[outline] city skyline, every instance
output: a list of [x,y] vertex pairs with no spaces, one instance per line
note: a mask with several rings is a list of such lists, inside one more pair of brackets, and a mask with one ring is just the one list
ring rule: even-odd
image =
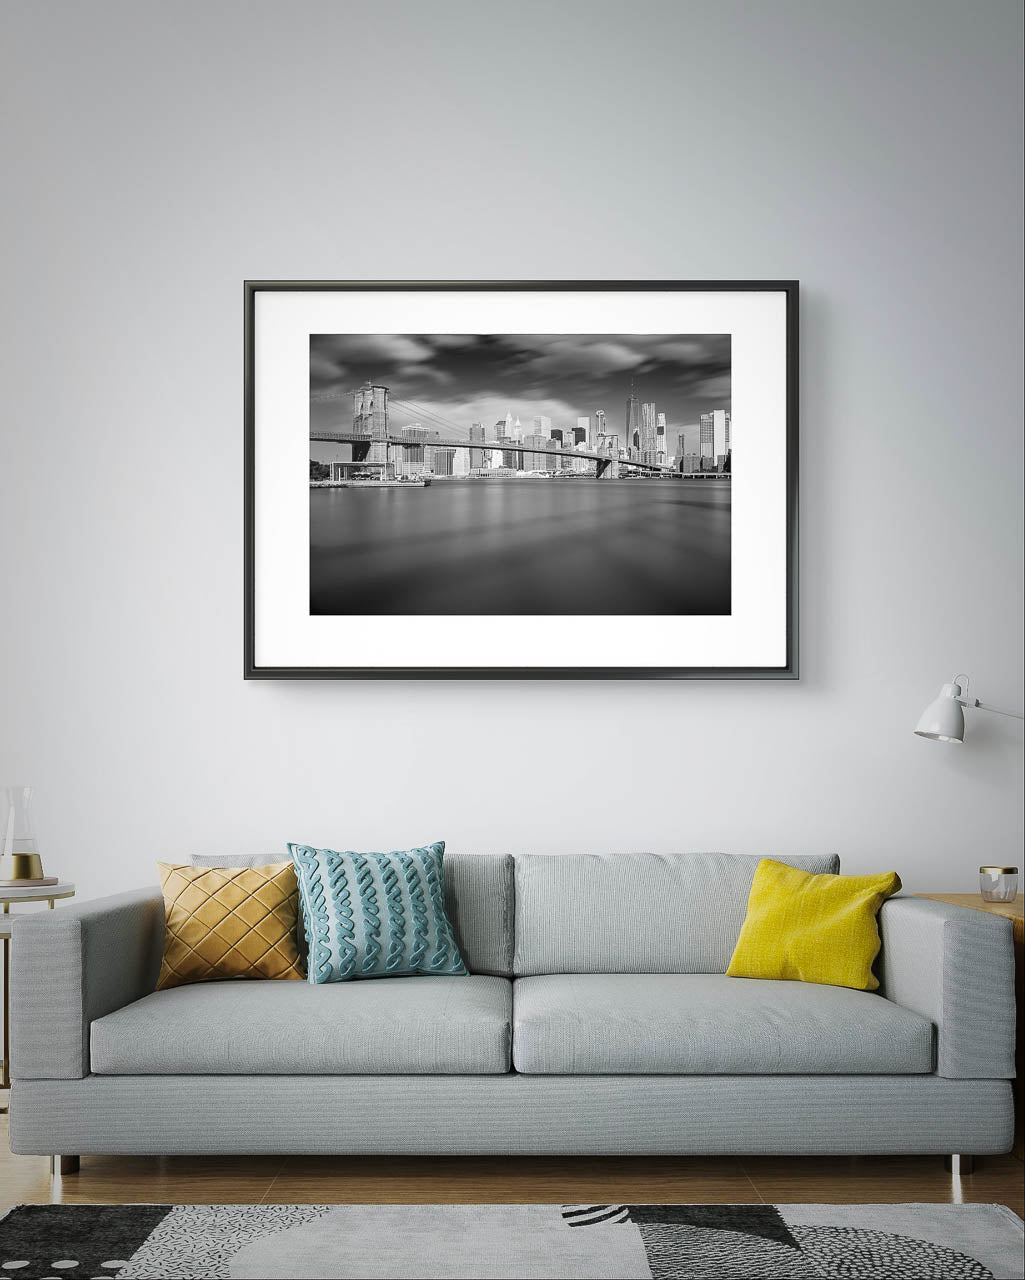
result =
[[730,334],[565,335],[314,335],[310,337],[310,428],[325,430],[347,418],[347,394],[365,381],[388,386],[390,400],[413,402],[428,414],[453,424],[453,430],[468,433],[471,422],[495,423],[510,413],[528,428],[536,416],[551,419],[555,427],[572,428],[579,417],[604,414],[608,433],[627,437],[627,398],[632,394],[664,415],[666,442],[674,441],[681,431],[692,438],[696,450],[701,414],[731,408]]
[[[732,609],[731,382],[730,335],[447,335],[310,335],[310,615],[729,615]],[[692,442],[699,479],[682,478],[671,452],[679,438]]]

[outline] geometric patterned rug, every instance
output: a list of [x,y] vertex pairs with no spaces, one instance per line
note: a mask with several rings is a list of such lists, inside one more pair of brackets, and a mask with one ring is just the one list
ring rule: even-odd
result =
[[527,1280],[692,1280],[848,1280],[1019,1280],[1023,1275],[1023,1222],[1005,1206],[932,1204],[874,1205],[752,1204],[624,1205],[119,1205],[23,1205],[0,1219],[0,1275],[29,1280],[101,1277],[125,1280],[197,1280],[241,1278],[245,1280]]

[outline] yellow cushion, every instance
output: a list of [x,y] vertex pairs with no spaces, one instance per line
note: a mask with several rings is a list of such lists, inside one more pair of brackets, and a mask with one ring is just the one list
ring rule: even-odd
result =
[[871,968],[881,946],[876,917],[884,900],[902,887],[896,872],[867,876],[814,874],[768,859],[760,860],[750,892],[747,914],[727,972],[728,976],[791,980],[869,990],[879,987]]
[[206,868],[158,863],[165,906],[166,929],[162,964],[157,989],[209,980],[229,978],[304,979],[297,947],[298,885],[292,861],[254,868]]

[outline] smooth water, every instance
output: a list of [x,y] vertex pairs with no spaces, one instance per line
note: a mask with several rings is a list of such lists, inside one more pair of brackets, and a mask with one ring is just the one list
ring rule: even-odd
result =
[[729,614],[731,597],[731,483],[719,481],[578,480],[440,480],[427,487],[369,489],[347,488],[311,489],[310,609],[312,614],[608,614]]

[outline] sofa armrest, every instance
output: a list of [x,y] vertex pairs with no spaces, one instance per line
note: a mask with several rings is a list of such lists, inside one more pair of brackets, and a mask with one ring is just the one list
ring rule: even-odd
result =
[[881,955],[880,990],[886,998],[931,1020],[937,1028],[936,1074],[948,1078],[1012,1078],[1015,1073],[1014,1055],[1015,1023],[1014,966],[1011,920],[972,909],[920,898],[900,897],[885,901],[880,912]]
[[153,991],[163,949],[164,909],[160,888],[148,888],[49,911],[20,915],[13,919],[11,957],[11,1042],[12,1076],[17,1079],[74,1079],[89,1074],[89,1038],[91,1022]]

